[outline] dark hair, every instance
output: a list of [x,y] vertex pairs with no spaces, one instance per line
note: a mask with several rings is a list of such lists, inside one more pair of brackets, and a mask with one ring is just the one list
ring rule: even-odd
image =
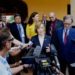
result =
[[0,23],[2,21],[1,17],[0,19]]
[[17,14],[14,15],[14,18],[19,17],[17,16],[21,17],[21,15],[17,13]]
[[2,16],[1,18],[2,14],[0,14],[0,21],[2,21]]
[[0,52],[4,47],[4,43],[5,45],[4,40],[5,42],[8,38],[9,40],[10,35],[9,30],[8,32],[7,28],[3,28],[0,33]]
[[30,26],[33,22],[33,19],[31,18],[35,17],[36,14],[38,14],[38,12],[33,12],[30,16],[28,23]]
[[72,23],[73,23],[73,17],[71,15],[67,15],[63,17],[63,21],[64,21],[69,18],[70,18]]

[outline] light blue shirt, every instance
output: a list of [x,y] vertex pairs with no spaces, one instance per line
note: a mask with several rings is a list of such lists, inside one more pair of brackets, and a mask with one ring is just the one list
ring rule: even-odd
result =
[[17,24],[17,25],[19,32],[22,43],[25,43],[25,37],[24,30],[22,26],[22,24]]
[[0,75],[12,75],[10,67],[5,57],[4,59],[1,55],[0,57]]

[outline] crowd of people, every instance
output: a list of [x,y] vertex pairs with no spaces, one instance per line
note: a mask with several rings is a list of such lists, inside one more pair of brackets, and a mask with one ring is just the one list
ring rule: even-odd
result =
[[55,13],[54,12],[50,12],[49,15],[49,20],[47,20],[47,16],[44,14],[43,13],[42,20],[39,20],[40,15],[39,14],[38,12],[33,12],[30,16],[28,22],[26,23],[22,22],[22,16],[21,18],[20,14],[14,14],[14,22],[12,23],[7,23],[6,20],[6,15],[2,14],[0,17],[0,75],[12,75],[14,74],[19,75],[19,72],[25,68],[29,67],[31,65],[27,64],[21,64],[22,62],[20,60],[23,55],[25,55],[27,50],[26,50],[29,46],[30,44],[30,46],[35,48],[36,46],[40,46],[42,50],[42,52],[40,53],[44,54],[49,57],[51,52],[51,45],[52,43],[55,47],[57,51],[58,55],[58,57],[60,65],[60,75],[66,75],[66,69],[68,68],[69,75],[75,75],[75,30],[73,27],[72,29],[73,17],[71,15],[67,15],[63,17],[63,20],[61,20],[57,18]]

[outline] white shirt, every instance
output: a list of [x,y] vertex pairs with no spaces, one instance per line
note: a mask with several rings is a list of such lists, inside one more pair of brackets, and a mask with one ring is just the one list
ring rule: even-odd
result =
[[44,41],[44,36],[38,36],[41,47],[42,48]]
[[12,75],[10,67],[5,57],[4,59],[1,55],[0,57],[0,75]]

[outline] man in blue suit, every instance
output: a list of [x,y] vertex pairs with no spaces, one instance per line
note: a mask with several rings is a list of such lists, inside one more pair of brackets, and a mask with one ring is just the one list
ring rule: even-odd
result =
[[71,28],[71,27],[73,20],[71,16],[69,15],[68,15],[63,18],[64,26],[64,27],[57,30],[55,35],[57,40],[58,41],[54,41],[57,43],[58,47],[57,46],[58,51],[58,55],[60,63],[61,69],[62,72],[66,75],[66,67],[68,67],[69,71],[69,75],[75,75],[75,67],[74,69],[75,64],[74,66],[75,60],[75,41],[74,43],[75,35],[75,29]]

